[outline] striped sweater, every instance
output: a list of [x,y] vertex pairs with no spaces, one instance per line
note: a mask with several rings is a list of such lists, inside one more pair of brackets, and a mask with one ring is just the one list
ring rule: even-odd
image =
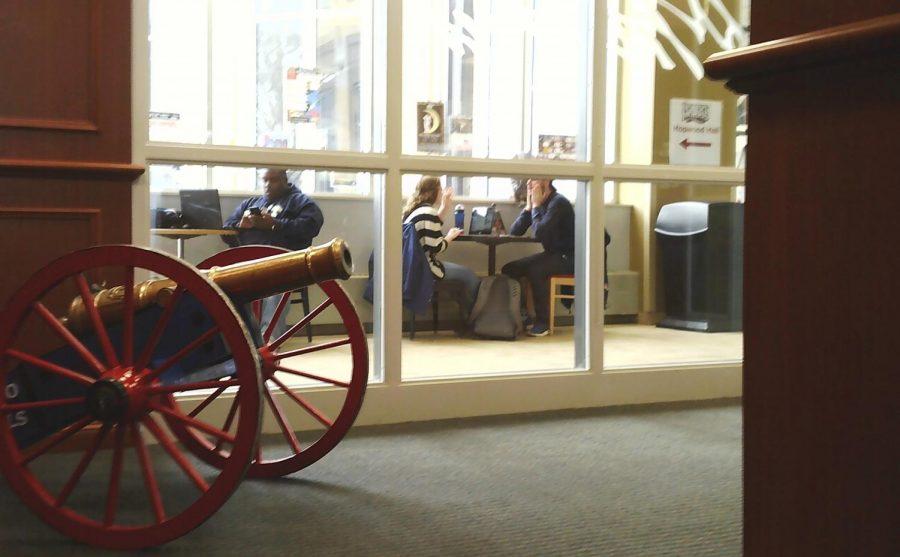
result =
[[442,231],[442,222],[436,209],[428,204],[415,208],[404,222],[413,224],[420,244],[425,252],[433,275],[439,279],[444,278],[444,267],[436,256],[447,248],[448,242],[444,239]]

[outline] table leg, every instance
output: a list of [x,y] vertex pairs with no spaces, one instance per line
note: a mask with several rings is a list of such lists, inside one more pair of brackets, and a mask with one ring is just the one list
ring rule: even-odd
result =
[[179,259],[184,259],[184,238],[176,238],[176,254]]
[[495,275],[496,271],[496,244],[489,244],[488,249],[489,249],[488,258],[488,270],[489,276]]

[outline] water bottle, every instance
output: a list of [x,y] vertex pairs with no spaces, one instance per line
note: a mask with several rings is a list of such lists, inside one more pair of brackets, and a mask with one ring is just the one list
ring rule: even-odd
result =
[[455,222],[454,226],[457,228],[462,229],[464,228],[464,224],[465,216],[464,206],[460,204],[456,206],[454,214],[455,218]]

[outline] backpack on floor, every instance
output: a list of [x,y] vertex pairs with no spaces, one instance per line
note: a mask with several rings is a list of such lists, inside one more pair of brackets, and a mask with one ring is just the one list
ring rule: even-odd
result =
[[475,302],[469,315],[469,325],[473,334],[481,337],[495,339],[513,340],[523,331],[520,306],[520,286],[518,282],[502,275],[494,275],[482,279]]

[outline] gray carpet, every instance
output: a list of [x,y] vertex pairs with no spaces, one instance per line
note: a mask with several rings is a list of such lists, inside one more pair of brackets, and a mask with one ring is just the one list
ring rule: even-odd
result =
[[[333,453],[306,471],[278,481],[245,481],[225,507],[194,532],[163,547],[144,552],[161,555],[443,556],[470,555],[724,556],[741,554],[741,406],[732,402],[657,407],[606,409],[356,429]],[[23,507],[5,484],[0,489],[0,555],[68,556],[108,554],[73,543],[41,523]],[[178,472],[159,466],[161,483]],[[71,466],[59,464],[61,477],[67,477]]]

